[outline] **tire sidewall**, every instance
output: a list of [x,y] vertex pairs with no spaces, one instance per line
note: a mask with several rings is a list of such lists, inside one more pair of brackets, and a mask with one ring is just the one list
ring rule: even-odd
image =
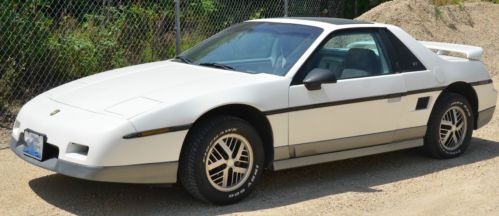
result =
[[[216,127],[209,131],[203,139],[202,142],[204,146],[203,151],[199,151],[203,154],[197,158],[202,158],[195,167],[196,167],[196,180],[199,186],[200,193],[209,201],[216,204],[227,204],[236,202],[248,196],[260,178],[263,171],[263,148],[261,139],[255,129],[254,129],[247,123],[243,120],[235,120],[233,121],[227,121],[220,124]],[[245,183],[235,190],[227,192],[220,191],[214,188],[209,181],[208,177],[205,170],[205,163],[208,157],[208,152],[218,139],[219,138],[228,134],[237,134],[247,139],[253,151],[253,163],[250,175],[248,177]]]

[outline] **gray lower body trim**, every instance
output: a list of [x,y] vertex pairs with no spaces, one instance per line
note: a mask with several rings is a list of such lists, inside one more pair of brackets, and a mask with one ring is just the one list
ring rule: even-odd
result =
[[38,161],[24,155],[22,151],[23,145],[18,145],[13,137],[11,139],[10,146],[12,151],[22,159],[32,164],[61,174],[69,176],[88,180],[109,182],[132,183],[143,183],[147,184],[158,183],[175,183],[177,179],[178,162],[168,162],[160,163],[142,164],[122,166],[95,167],[82,165],[53,158],[42,161]]
[[338,139],[315,142],[311,143],[301,144],[290,146],[290,148],[294,148],[294,152],[296,157],[301,157],[315,155],[325,153],[341,151],[350,149],[361,148],[376,145],[389,143],[420,138],[424,136],[426,132],[426,125],[417,127],[402,129],[386,132],[343,138]]
[[359,157],[376,154],[394,151],[422,146],[423,146],[423,138],[417,139],[404,141],[361,148],[342,151],[316,155],[312,156],[295,158],[286,160],[274,161],[273,166],[273,170],[280,170],[311,165],[341,160]]
[[280,160],[287,159],[291,157],[290,150],[289,146],[282,146],[280,147],[275,147],[274,150],[274,160]]
[[494,106],[492,107],[479,112],[478,115],[476,127],[476,129],[478,129],[484,126],[488,123],[489,123],[492,118],[493,118],[494,112],[496,107]]

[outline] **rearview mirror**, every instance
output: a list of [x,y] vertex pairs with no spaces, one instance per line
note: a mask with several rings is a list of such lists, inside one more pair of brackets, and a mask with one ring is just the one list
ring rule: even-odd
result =
[[337,78],[335,74],[329,70],[320,68],[315,68],[307,74],[308,75],[304,78],[303,82],[305,86],[308,90],[317,90],[321,89],[321,85],[324,83],[335,83],[337,82]]

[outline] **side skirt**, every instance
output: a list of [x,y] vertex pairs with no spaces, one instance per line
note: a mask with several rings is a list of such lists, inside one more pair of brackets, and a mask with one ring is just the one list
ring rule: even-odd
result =
[[423,138],[416,139],[410,140],[379,145],[368,147],[354,149],[322,154],[311,156],[288,159],[284,160],[274,161],[273,164],[273,170],[282,170],[292,168],[300,167],[317,164],[359,157],[365,156],[406,149],[423,146]]

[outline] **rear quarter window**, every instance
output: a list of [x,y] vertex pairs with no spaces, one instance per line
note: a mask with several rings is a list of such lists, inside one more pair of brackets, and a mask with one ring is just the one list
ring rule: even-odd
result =
[[387,39],[390,43],[392,47],[393,69],[394,67],[395,72],[402,72],[421,71],[426,70],[425,66],[421,62],[405,45],[405,44],[392,33],[388,30],[385,31]]

